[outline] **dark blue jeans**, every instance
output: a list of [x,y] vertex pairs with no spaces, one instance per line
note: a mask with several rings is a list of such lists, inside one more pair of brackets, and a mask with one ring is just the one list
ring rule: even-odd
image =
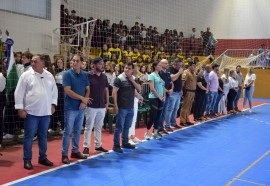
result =
[[119,147],[120,145],[120,135],[122,132],[122,144],[126,144],[128,143],[128,139],[129,129],[131,127],[134,113],[134,109],[132,108],[128,109],[119,109],[118,113],[116,117],[116,126],[114,132],[114,147]]
[[239,87],[238,92],[237,90],[237,94],[234,101],[233,102],[233,107],[236,109],[238,109],[238,102],[240,98],[242,91],[242,87]]
[[159,121],[159,131],[163,131],[164,127],[164,123],[165,119],[169,104],[170,96],[171,95],[166,95],[166,97],[165,101],[163,105],[163,109],[161,113],[161,115]]
[[77,153],[79,152],[80,136],[82,128],[84,117],[85,109],[81,109],[83,110],[66,110],[64,111],[65,117],[63,138],[62,139],[62,154],[63,156],[67,156],[70,143],[70,135],[72,132],[72,153]]
[[222,93],[218,93],[218,94],[215,105],[214,106],[214,114],[218,114],[218,111],[219,103],[223,95]]
[[31,160],[32,158],[32,149],[33,139],[35,135],[36,131],[37,131],[38,138],[39,154],[39,160],[43,160],[47,158],[46,152],[47,150],[47,134],[49,126],[50,121],[50,117],[49,115],[45,116],[35,116],[28,114],[25,120],[24,121],[24,160]]
[[207,111],[206,109],[206,113],[212,115],[214,114],[215,104],[216,106],[216,101],[218,96],[218,92],[211,92],[210,90],[209,95],[209,107]]

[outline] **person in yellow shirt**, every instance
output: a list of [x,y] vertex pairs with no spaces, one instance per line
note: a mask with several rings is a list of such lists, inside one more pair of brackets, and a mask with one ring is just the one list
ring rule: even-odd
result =
[[119,47],[119,43],[115,42],[117,43],[114,43],[112,48],[108,48],[110,49],[108,50],[112,55],[115,54],[118,62],[121,61],[121,56],[122,58],[121,53],[121,49]]
[[155,57],[159,59],[160,59],[160,55],[163,54],[165,57],[165,53],[164,48],[162,45],[159,50],[157,52]]
[[112,56],[111,52],[108,51],[108,49],[107,44],[103,44],[103,47],[100,53],[99,52],[99,57],[103,58],[103,60],[108,61],[112,60],[111,59],[111,54]]
[[150,53],[150,50],[149,49],[145,49],[144,52],[143,56],[142,54],[143,61],[147,61],[147,59],[152,57]]
[[181,49],[177,49],[176,52],[176,57],[180,59],[184,60],[184,56],[182,50]]
[[139,56],[140,56],[140,52],[139,52],[138,48],[134,48],[134,50],[132,56],[131,56],[133,61],[136,61]]
[[123,52],[125,55],[126,56],[132,57],[134,54],[132,50],[132,47],[129,46],[128,49]]

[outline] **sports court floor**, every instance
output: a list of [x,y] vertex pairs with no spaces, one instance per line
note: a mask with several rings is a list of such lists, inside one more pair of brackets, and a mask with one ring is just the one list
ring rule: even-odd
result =
[[154,140],[146,141],[138,145],[135,150],[125,150],[123,154],[112,153],[93,156],[86,160],[75,162],[70,165],[65,165],[36,174],[11,182],[6,185],[46,185],[54,186],[67,185],[71,186],[86,185],[126,186],[133,185],[179,185],[183,186],[196,185],[214,186],[225,185],[239,186],[262,185],[270,185],[270,104],[265,103],[255,106],[252,113],[245,111],[240,113],[219,118],[197,125],[174,132],[169,135],[163,137],[162,140]]

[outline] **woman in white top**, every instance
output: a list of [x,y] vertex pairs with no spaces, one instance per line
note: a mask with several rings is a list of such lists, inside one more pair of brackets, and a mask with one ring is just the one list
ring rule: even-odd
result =
[[112,75],[111,80],[110,86],[113,86],[114,81],[116,78],[117,76],[118,78],[118,74],[119,75],[123,72],[123,68],[119,65],[121,64],[117,64],[115,65],[114,66],[114,70]]
[[256,77],[256,73],[255,75],[254,69],[253,67],[249,67],[247,71],[247,74],[245,78],[244,85],[244,95],[243,108],[247,107],[246,106],[247,99],[249,102],[249,104],[250,110],[248,111],[252,112],[252,97],[254,92],[254,88]]
[[230,70],[229,75],[229,92],[227,98],[228,99],[227,104],[227,109],[229,113],[234,113],[237,111],[234,111],[233,105],[233,101],[234,101],[237,94],[238,88],[238,82],[235,78],[235,72],[234,70]]
[[112,82],[113,76],[113,70],[112,63],[109,61],[108,60],[105,64],[105,72],[104,72],[107,78],[109,86],[109,94],[111,97],[112,93],[112,86],[110,86],[114,83]]
[[229,71],[231,71],[227,68],[224,69],[224,73],[221,77],[222,80],[224,84],[223,85],[224,94],[223,95],[220,101],[219,106],[219,113],[223,114],[227,114],[226,106],[226,102],[227,96],[229,92]]
[[[137,97],[136,95],[135,93],[134,102],[134,114],[131,127],[129,129],[129,143],[133,145],[137,144],[141,142],[141,140],[136,137],[135,134],[135,128],[137,119],[138,107],[139,99],[143,100],[143,96],[142,98],[140,94],[137,94]],[[134,64],[134,68],[133,75],[136,81],[139,81],[139,79],[141,75],[141,73],[139,72],[137,64]]]

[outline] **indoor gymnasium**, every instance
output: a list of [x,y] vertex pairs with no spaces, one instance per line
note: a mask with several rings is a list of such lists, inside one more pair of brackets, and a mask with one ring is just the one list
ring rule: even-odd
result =
[[154,185],[189,186],[235,186],[270,185],[270,88],[270,31],[269,0],[100,0],[0,0],[0,185],[76,186],[81,185],[143,186]]

